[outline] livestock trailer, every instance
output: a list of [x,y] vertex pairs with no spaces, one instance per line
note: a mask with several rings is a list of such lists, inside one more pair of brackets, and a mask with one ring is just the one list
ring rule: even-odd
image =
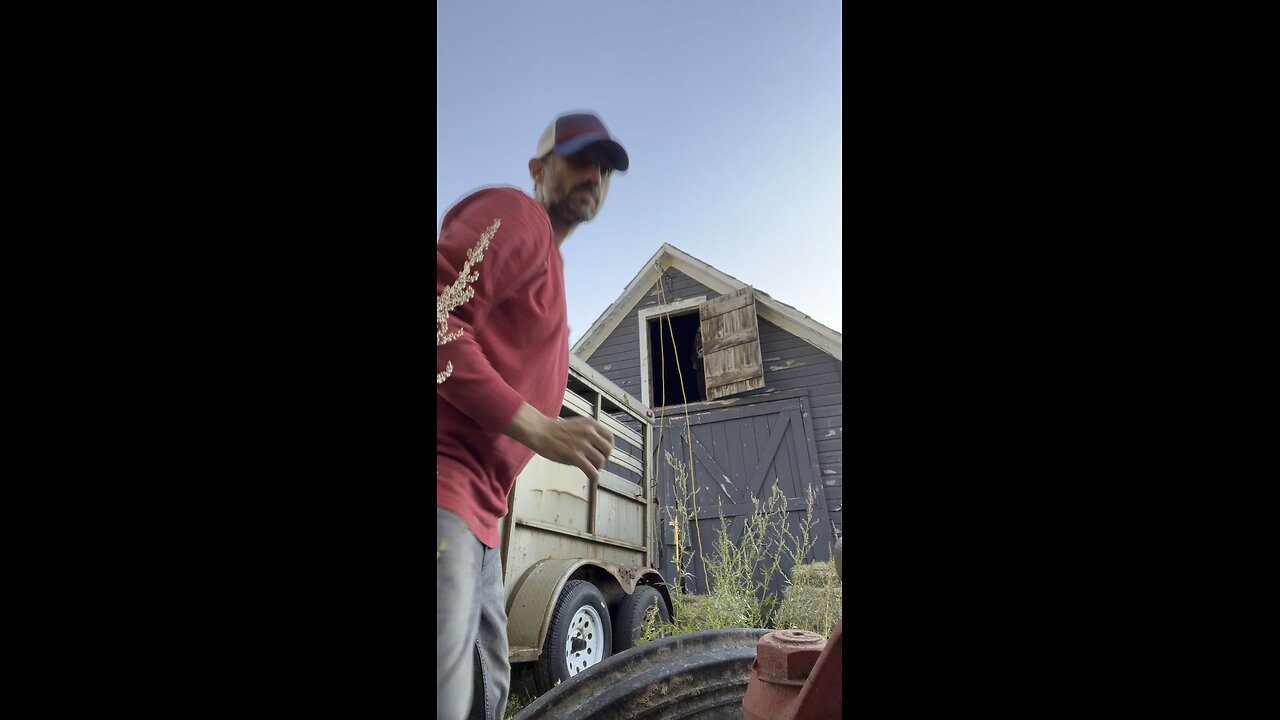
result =
[[508,620],[509,657],[512,663],[533,663],[533,676],[540,693],[634,644],[647,609],[657,605],[662,618],[671,618],[672,607],[666,584],[656,568],[657,528],[652,462],[654,446],[652,415],[648,408],[572,354],[561,417],[586,416],[604,423],[614,434],[614,448],[596,482],[590,481],[580,469],[535,456],[517,478],[508,499],[508,513],[502,523],[501,553]]

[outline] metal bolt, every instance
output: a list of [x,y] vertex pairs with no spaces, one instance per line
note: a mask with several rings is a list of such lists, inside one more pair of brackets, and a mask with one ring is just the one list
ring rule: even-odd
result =
[[784,630],[773,632],[761,638],[757,645],[756,669],[760,678],[767,681],[786,684],[803,683],[816,663],[827,641],[825,637],[814,632],[798,630]]

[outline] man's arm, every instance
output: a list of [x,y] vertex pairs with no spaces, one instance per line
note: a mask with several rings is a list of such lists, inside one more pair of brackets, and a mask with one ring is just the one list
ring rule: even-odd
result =
[[471,284],[473,295],[448,314],[448,331],[461,335],[436,348],[438,374],[451,364],[453,372],[444,383],[437,385],[437,394],[489,432],[502,432],[525,400],[493,367],[478,341],[475,327],[484,327],[490,309],[499,305],[508,292],[526,282],[536,263],[538,250],[537,235],[541,224],[517,192],[488,191],[463,201],[446,216],[437,245],[437,297],[457,278],[468,259],[467,254],[496,219],[502,222],[480,261],[471,266],[476,278]]
[[598,471],[604,468],[605,461],[613,446],[613,437],[611,431],[601,423],[591,418],[552,419],[544,415],[525,402],[517,411],[511,422],[502,432],[546,458],[564,464],[578,467],[594,482],[598,477]]

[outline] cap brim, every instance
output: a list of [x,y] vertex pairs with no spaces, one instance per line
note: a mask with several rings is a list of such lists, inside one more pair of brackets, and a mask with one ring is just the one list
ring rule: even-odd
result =
[[594,133],[581,135],[553,147],[552,151],[563,156],[573,155],[591,145],[598,144],[604,147],[613,162],[615,170],[625,172],[629,166],[629,158],[625,150],[620,144],[603,134]]

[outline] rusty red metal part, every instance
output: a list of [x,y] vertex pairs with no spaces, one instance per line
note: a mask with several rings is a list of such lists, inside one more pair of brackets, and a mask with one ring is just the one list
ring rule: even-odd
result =
[[796,701],[794,713],[784,716],[783,720],[816,720],[830,718],[838,718],[842,716],[842,619],[827,640],[826,645],[806,681]]
[[826,639],[816,633],[798,630],[783,630],[769,633],[758,641],[756,659],[751,666],[751,676],[743,702],[744,720],[777,720],[792,708],[826,644]]
[[776,631],[761,638],[757,644],[757,657],[752,665],[750,679],[743,702],[744,720],[811,720],[839,717],[842,709],[842,620],[828,639],[809,631],[789,630]]

